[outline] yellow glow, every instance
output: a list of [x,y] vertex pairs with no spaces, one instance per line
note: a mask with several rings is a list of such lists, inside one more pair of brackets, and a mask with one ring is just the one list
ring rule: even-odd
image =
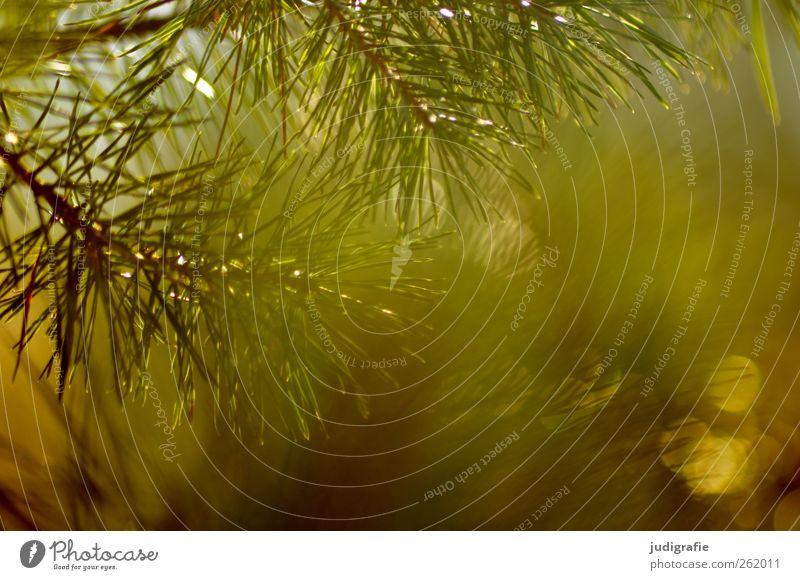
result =
[[748,481],[748,471],[745,465],[748,451],[747,443],[739,439],[711,436],[707,436],[700,440],[690,459],[681,471],[689,486],[694,488],[697,494],[717,494],[741,490]]
[[718,369],[710,379],[706,393],[717,407],[724,411],[735,413],[742,413],[748,410],[757,396],[761,386],[761,380],[760,373],[756,365],[751,359],[741,356],[728,356],[720,364]]
[[202,78],[191,68],[185,67],[182,71],[182,76],[189,82],[196,86],[197,90],[210,99],[215,97],[215,92],[211,84]]

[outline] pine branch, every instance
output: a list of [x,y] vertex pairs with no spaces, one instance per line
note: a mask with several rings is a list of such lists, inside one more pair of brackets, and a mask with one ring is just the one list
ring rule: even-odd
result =
[[[31,49],[21,53],[6,45],[0,103],[6,128],[23,144],[19,152],[3,145],[0,151],[13,177],[0,226],[6,257],[0,287],[0,316],[24,318],[19,353],[42,327],[56,335],[57,352],[45,369],[55,371],[59,357],[68,384],[88,345],[76,345],[75,335],[92,339],[100,303],[114,353],[118,393],[140,395],[154,345],[167,345],[181,397],[173,422],[191,414],[199,385],[209,385],[217,413],[263,426],[277,417],[306,438],[320,418],[328,393],[360,395],[365,387],[352,370],[329,355],[308,312],[311,298],[333,342],[367,360],[372,346],[336,328],[343,309],[353,319],[396,330],[411,322],[393,310],[363,298],[369,287],[393,292],[392,298],[410,307],[440,296],[443,282],[423,277],[393,290],[387,277],[371,279],[376,264],[390,265],[395,240],[367,244],[348,218],[363,215],[357,226],[372,223],[379,205],[392,209],[383,216],[402,237],[414,233],[416,250],[441,241],[439,206],[485,218],[497,211],[486,192],[496,179],[482,168],[493,168],[531,190],[530,178],[514,171],[513,157],[536,155],[553,123],[566,117],[590,125],[600,102],[624,103],[639,90],[658,94],[647,69],[655,59],[677,76],[714,61],[717,40],[741,41],[736,22],[712,0],[644,2],[438,2],[424,10],[415,2],[367,3],[326,0],[316,8],[297,1],[230,1],[187,2],[141,1],[100,13],[87,6],[51,39],[56,17],[43,18],[21,35]],[[28,195],[35,199],[38,224],[18,236],[8,222],[5,208]],[[55,312],[36,315],[35,300],[56,277]],[[715,35],[697,34],[685,15],[705,17]],[[785,0],[775,2],[796,24],[798,10]],[[42,14],[73,14],[45,2]],[[378,380],[391,385],[392,373],[381,373]],[[703,59],[681,45],[686,38]],[[677,36],[659,21],[674,22]],[[19,122],[10,109],[25,111]]]

